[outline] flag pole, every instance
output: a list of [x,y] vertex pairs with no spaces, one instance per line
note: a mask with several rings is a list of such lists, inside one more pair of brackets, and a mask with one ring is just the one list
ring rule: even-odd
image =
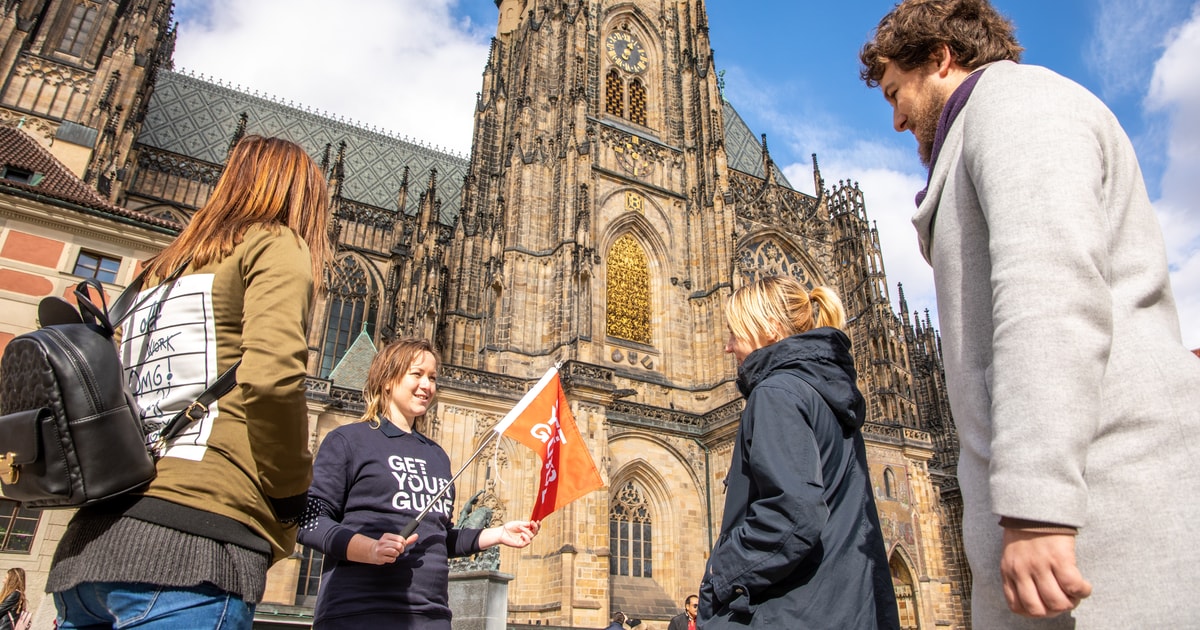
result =
[[557,362],[522,398],[517,404],[491,431],[489,436],[485,438],[477,449],[451,479],[428,503],[413,520],[406,524],[399,534],[402,538],[408,538],[427,514],[434,504],[442,498],[466,469],[496,437],[500,435],[527,406],[546,385],[561,366],[561,362]]
[[416,518],[409,522],[401,531],[399,535],[403,538],[408,538],[427,514],[433,505],[437,503],[449,490],[455,482],[467,468],[482,452],[493,440],[499,433],[492,431],[488,437],[484,439],[480,445],[467,461],[442,489],[433,497],[421,511]]

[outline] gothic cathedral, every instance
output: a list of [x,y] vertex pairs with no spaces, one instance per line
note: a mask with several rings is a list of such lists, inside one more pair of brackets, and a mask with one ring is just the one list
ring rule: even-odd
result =
[[[849,314],[860,387],[868,399],[867,452],[904,628],[968,627],[969,578],[961,548],[955,461],[958,448],[945,396],[938,336],[930,320],[891,306],[878,238],[857,183],[826,184],[813,158],[816,197],[796,191],[721,91],[710,44],[704,0],[498,0],[498,25],[484,69],[469,160],[258,93],[172,71],[172,0],[2,0],[0,124],[22,127],[108,200],[148,222],[183,224],[205,202],[233,142],[248,133],[283,136],[304,145],[328,174],[338,252],[318,302],[310,336],[309,393],[313,448],[330,429],[358,418],[365,368],[378,347],[401,335],[430,337],[444,354],[438,405],[423,429],[461,463],[545,369],[560,361],[571,410],[607,485],[549,517],[533,547],[499,552],[499,571],[515,576],[508,586],[509,623],[571,628],[600,628],[617,609],[661,627],[697,588],[722,518],[723,484],[743,403],[735,385],[736,363],[722,352],[726,334],[722,308],[732,290],[763,275],[786,274],[839,291]],[[493,523],[529,515],[539,462],[529,450],[506,438],[491,447],[456,482],[460,508],[469,496],[490,509]],[[300,549],[273,569],[261,615],[309,617],[320,578],[320,555]],[[95,254],[121,260],[154,252],[112,251]]]

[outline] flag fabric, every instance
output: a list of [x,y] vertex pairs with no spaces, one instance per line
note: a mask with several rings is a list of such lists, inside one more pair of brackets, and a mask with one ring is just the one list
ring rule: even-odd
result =
[[587,447],[576,425],[565,396],[556,367],[552,367],[494,429],[498,434],[510,437],[533,450],[541,459],[538,491],[530,520],[540,520],[554,511],[596,489],[603,487],[603,482]]

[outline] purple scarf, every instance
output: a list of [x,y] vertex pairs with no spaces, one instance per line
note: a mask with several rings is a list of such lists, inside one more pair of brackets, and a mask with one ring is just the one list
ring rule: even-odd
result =
[[915,202],[918,207],[922,204],[926,196],[934,168],[949,129],[967,102],[986,65],[968,75],[952,94],[947,101],[939,118],[935,135],[926,187],[916,194]]

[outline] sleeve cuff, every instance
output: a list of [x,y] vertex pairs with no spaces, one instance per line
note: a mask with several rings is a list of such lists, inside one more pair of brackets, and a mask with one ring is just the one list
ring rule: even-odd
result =
[[282,523],[287,524],[293,524],[297,522],[303,514],[307,503],[307,492],[284,498],[268,498],[277,519]]
[[1030,533],[1041,534],[1068,535],[1075,536],[1078,530],[1075,527],[1043,522],[1007,517],[1001,517],[999,523],[1001,527]]
[[339,527],[334,531],[330,541],[329,552],[339,558],[344,559],[348,559],[348,547],[351,540],[354,536],[356,532],[344,527]]

